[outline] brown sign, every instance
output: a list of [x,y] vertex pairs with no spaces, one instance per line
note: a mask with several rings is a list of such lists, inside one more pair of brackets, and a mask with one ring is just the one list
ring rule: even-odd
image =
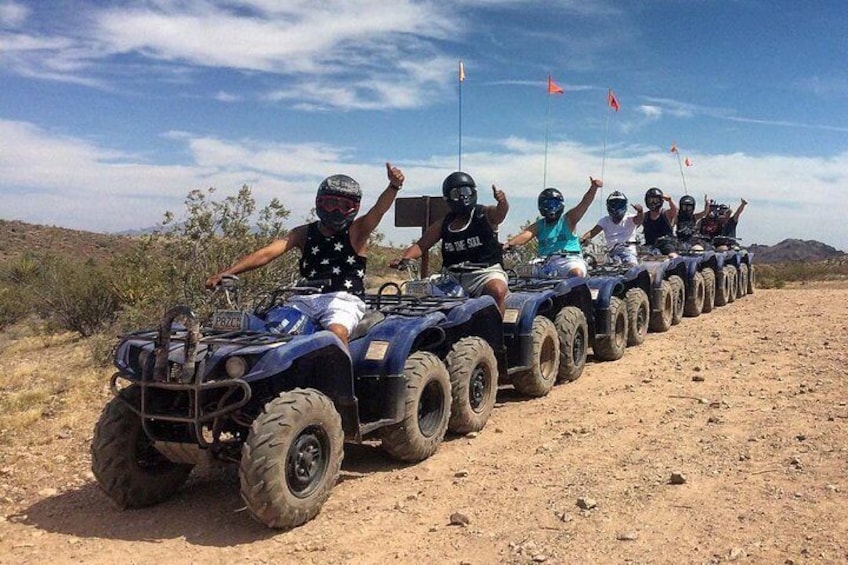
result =
[[444,217],[448,210],[448,206],[441,196],[422,196],[418,197],[413,197],[397,198],[395,202],[395,227],[420,227],[424,229]]

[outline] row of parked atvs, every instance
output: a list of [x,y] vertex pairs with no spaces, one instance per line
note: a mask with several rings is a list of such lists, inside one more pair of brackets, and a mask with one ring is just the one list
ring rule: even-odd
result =
[[107,404],[96,427],[92,448],[92,469],[101,487],[122,508],[147,506],[167,499],[184,483],[197,463],[228,462],[239,464],[240,492],[252,517],[272,528],[291,528],[316,516],[339,477],[344,442],[377,441],[391,457],[404,462],[422,461],[435,453],[446,433],[463,434],[482,430],[494,407],[498,386],[512,385],[520,396],[545,396],[555,383],[574,380],[581,376],[590,347],[595,361],[618,360],[628,347],[641,344],[649,330],[663,333],[686,316],[699,316],[754,291],[752,257],[739,247],[726,251],[693,251],[676,257],[650,256],[637,267],[603,264],[592,268],[588,278],[557,279],[512,271],[504,318],[491,297],[434,296],[439,281],[427,280],[387,285],[364,298],[370,309],[345,347],[333,333],[317,329],[285,305],[291,293],[315,291],[310,285],[280,289],[250,312],[231,299],[238,281],[226,280],[222,290],[232,307],[217,311],[201,324],[188,307],[169,310],[158,329],[138,331],[122,337],[115,354],[116,373],[110,382],[115,397]]

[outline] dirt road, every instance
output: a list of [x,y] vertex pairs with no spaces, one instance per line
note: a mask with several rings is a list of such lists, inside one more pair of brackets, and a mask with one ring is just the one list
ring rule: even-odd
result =
[[[6,454],[3,484],[17,493],[6,497],[6,516],[0,523],[0,562],[7,563],[456,563],[838,563],[848,561],[848,297],[848,284],[763,291],[654,335],[614,363],[590,363],[579,381],[557,387],[545,398],[526,401],[503,389],[491,421],[475,438],[450,438],[430,460],[407,467],[391,462],[374,446],[347,446],[341,481],[316,519],[290,532],[273,532],[253,522],[242,509],[235,472],[203,469],[174,499],[151,509],[117,512],[96,486],[87,468],[90,429],[70,430],[71,439],[33,447],[25,471]],[[86,425],[93,424],[100,407],[86,405]]]

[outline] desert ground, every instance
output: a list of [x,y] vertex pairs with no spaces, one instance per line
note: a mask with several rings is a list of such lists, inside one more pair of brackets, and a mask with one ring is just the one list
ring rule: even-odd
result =
[[[777,290],[764,290],[654,335],[613,363],[589,362],[580,380],[555,387],[546,398],[526,400],[504,387],[487,428],[472,437],[450,437],[430,460],[407,466],[390,461],[375,445],[347,445],[341,479],[316,519],[285,533],[253,523],[239,498],[237,473],[231,468],[200,469],[174,499],[152,508],[120,512],[100,491],[90,471],[89,444],[100,409],[108,398],[108,369],[65,384],[24,430],[0,429],[0,563],[428,563],[475,564],[498,563],[787,563],[848,563],[848,283],[809,283]],[[0,392],[26,375],[59,372],[84,365],[85,349],[71,338],[6,338],[0,345]],[[83,386],[93,390],[88,396],[73,392]]]

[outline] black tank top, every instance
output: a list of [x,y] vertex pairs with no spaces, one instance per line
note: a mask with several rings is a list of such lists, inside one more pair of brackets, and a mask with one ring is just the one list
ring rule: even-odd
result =
[[332,283],[324,288],[324,292],[346,291],[355,294],[364,294],[364,279],[366,267],[366,258],[356,254],[350,242],[349,227],[330,236],[321,235],[317,221],[308,225],[306,241],[299,263],[300,276],[309,280],[322,279],[328,279]]
[[441,231],[441,246],[443,266],[448,267],[464,262],[485,264],[489,266],[500,263],[502,259],[502,251],[496,234],[487,219],[482,205],[477,205],[472,214],[471,221],[460,231],[451,231],[449,227],[452,221],[457,218],[457,214],[449,213],[444,218]]
[[696,221],[694,215],[689,217],[684,217],[678,214],[676,229],[676,235],[679,241],[684,242],[690,241],[696,232]]
[[649,213],[644,216],[643,223],[643,227],[645,239],[645,243],[648,245],[654,245],[659,237],[666,236],[672,236],[673,232],[672,227],[664,212],[661,212],[660,216],[655,220],[651,218]]

